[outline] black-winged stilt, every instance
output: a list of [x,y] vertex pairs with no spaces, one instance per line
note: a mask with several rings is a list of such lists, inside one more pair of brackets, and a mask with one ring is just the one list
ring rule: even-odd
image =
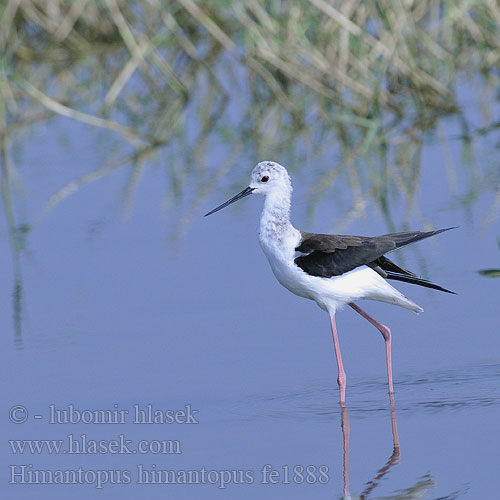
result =
[[400,267],[385,257],[386,253],[453,228],[425,232],[417,231],[396,233],[373,237],[305,233],[294,228],[290,221],[290,211],[292,187],[287,170],[277,162],[265,161],[256,165],[252,172],[250,185],[232,198],[205,215],[207,216],[250,194],[261,194],[266,197],[260,222],[259,241],[275,276],[282,285],[295,294],[315,301],[317,305],[329,314],[338,369],[338,381],[341,405],[345,404],[346,377],[342,361],[335,319],[335,314],[347,304],[379,330],[385,340],[387,370],[389,393],[392,398],[393,390],[391,352],[391,330],[373,318],[354,303],[361,299],[366,299],[387,302],[419,313],[424,310],[389,284],[386,279],[402,281],[450,293],[454,293],[424,279],[411,272]]

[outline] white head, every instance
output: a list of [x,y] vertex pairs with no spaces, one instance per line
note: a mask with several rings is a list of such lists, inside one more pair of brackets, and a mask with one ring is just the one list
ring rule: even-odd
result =
[[289,194],[292,189],[290,178],[286,169],[278,163],[271,161],[264,161],[257,164],[254,168],[251,174],[250,183],[249,187],[253,189],[253,194],[260,194],[264,195],[275,194]]
[[262,194],[262,195],[281,198],[289,203],[292,190],[291,181],[287,171],[282,165],[272,161],[264,161],[257,164],[252,171],[249,186],[233,197],[221,205],[204,215],[206,216],[218,211],[232,203],[242,198],[251,194]]

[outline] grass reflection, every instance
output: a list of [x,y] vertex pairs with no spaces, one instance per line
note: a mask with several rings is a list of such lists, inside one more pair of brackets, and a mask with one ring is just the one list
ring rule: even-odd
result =
[[[481,276],[486,277],[500,277],[500,268],[490,268],[486,269],[482,269],[478,271],[477,271]],[[500,249],[500,238],[497,238],[497,244],[499,251]]]
[[[0,130],[2,145],[2,193],[11,241],[16,242],[18,219],[12,197],[12,173],[21,178],[10,158],[13,147],[25,147],[27,134],[37,123],[49,124],[55,114],[102,130],[119,146],[103,164],[56,190],[41,210],[41,216],[82,187],[124,167],[131,170],[124,198],[126,210],[131,210],[135,191],[151,163],[162,163],[167,177],[162,205],[168,207],[185,195],[188,182],[194,188],[175,232],[178,236],[223,175],[240,176],[238,157],[253,158],[251,163],[268,156],[292,166],[300,164],[312,171],[309,193],[309,215],[323,196],[338,198],[338,185],[350,196],[340,227],[363,215],[372,201],[380,208],[390,229],[400,229],[416,216],[425,227],[431,225],[416,198],[423,175],[422,146],[430,137],[438,139],[443,148],[450,200],[472,203],[482,191],[497,191],[486,220],[496,220],[500,201],[500,171],[497,160],[478,162],[475,150],[491,143],[500,125],[493,112],[498,106],[500,79],[500,8],[497,2],[441,0],[404,1],[318,0],[228,2],[221,0],[135,0],[5,0],[0,7],[0,100],[4,125]],[[463,147],[462,168],[455,166],[450,153],[450,138],[444,127],[445,119],[457,130]],[[477,117],[464,113],[464,85],[482,103]],[[406,207],[402,220],[393,221],[393,206],[403,200]],[[218,161],[213,161],[213,150],[218,150]],[[20,252],[13,242],[14,256]]]
[[[494,2],[423,1],[419,3],[301,0],[291,3],[257,0],[243,3],[145,0],[132,2],[113,0],[77,0],[73,1],[9,0],[4,4],[1,21],[2,65],[2,93],[9,119],[8,140],[9,144],[18,129],[56,114],[116,133],[134,153],[124,157],[123,166],[135,163],[140,171],[152,152],[186,139],[186,127],[196,128],[197,135],[184,153],[184,168],[197,169],[201,185],[210,177],[214,166],[201,161],[214,134],[224,145],[240,144],[258,157],[268,150],[279,156],[292,147],[295,154],[309,144],[314,156],[338,143],[338,156],[322,161],[322,170],[311,187],[311,203],[331,188],[333,181],[342,175],[353,194],[353,206],[346,219],[356,218],[365,210],[367,198],[376,200],[390,222],[391,198],[395,192],[413,204],[420,181],[422,144],[430,131],[438,133],[446,149],[446,137],[438,128],[444,116],[455,116],[465,148],[471,148],[475,138],[486,137],[497,130],[490,103],[499,84],[500,47],[497,34],[500,21],[500,7]],[[477,128],[461,109],[460,79],[469,77],[484,100],[482,124]],[[450,160],[445,167],[451,191],[456,190],[457,174]],[[105,175],[109,169],[105,167],[75,182],[80,185]],[[186,110],[195,103],[197,124],[187,123]],[[50,200],[51,206],[72,190],[68,185]],[[236,124],[227,105],[232,101],[238,101]],[[473,165],[476,181],[482,178],[481,168]],[[170,190],[175,191],[175,173],[171,172]],[[130,192],[135,189],[137,176],[131,175]]]

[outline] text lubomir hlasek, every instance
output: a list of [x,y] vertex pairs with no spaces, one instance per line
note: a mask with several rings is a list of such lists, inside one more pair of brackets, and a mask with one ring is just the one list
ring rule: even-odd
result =
[[49,407],[49,424],[75,424],[79,423],[90,424],[124,424],[128,423],[139,424],[198,424],[197,414],[200,410],[193,409],[190,404],[186,404],[183,409],[155,409],[152,404],[140,405],[135,403],[132,410],[122,409],[115,404],[113,409],[78,409],[72,403],[63,408],[58,408],[52,404]]

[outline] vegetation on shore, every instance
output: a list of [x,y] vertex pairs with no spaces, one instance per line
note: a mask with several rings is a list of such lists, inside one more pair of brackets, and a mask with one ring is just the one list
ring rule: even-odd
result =
[[[500,3],[496,0],[250,0],[235,3],[228,0],[4,0],[0,5],[0,132],[1,192],[14,259],[18,308],[22,293],[19,257],[29,225],[16,217],[15,186],[19,174],[13,161],[12,148],[22,145],[31,128],[58,115],[101,129],[110,137],[110,155],[102,165],[56,190],[41,210],[42,215],[84,185],[124,167],[130,172],[125,199],[128,207],[146,166],[160,158],[177,158],[166,166],[165,204],[183,194],[185,183],[196,178],[196,191],[182,223],[226,173],[238,166],[237,157],[246,154],[256,160],[272,152],[273,158],[294,159],[288,166],[295,167],[307,151],[309,161],[319,161],[310,186],[310,206],[341,184],[351,199],[342,224],[363,215],[369,201],[375,202],[392,228],[391,203],[396,199],[406,202],[405,222],[414,217],[429,225],[416,200],[421,181],[423,142],[431,136],[442,142],[450,198],[468,203],[486,189],[496,193],[484,221],[496,220],[500,207],[500,169],[497,158],[485,163],[477,160],[477,144],[498,148],[499,119],[493,115],[500,98]],[[449,136],[445,133],[443,119],[451,120],[463,147],[463,165],[457,167],[449,154]],[[472,119],[464,110],[464,97],[473,92],[481,107]],[[215,143],[222,144],[225,158],[213,163],[206,153]],[[195,109],[196,121],[189,120],[189,110]]]

